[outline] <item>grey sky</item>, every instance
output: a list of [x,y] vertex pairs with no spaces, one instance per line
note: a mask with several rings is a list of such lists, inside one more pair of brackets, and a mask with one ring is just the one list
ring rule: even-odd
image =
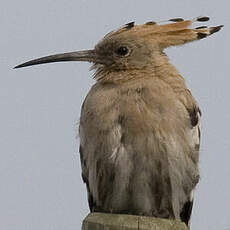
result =
[[112,1],[104,0],[96,1],[74,0],[65,1],[57,0],[26,0],[14,1],[10,0],[2,2],[0,9],[1,32],[0,43],[0,117],[0,152],[1,156],[0,167],[0,230],[73,230],[80,229],[81,220],[89,213],[85,185],[82,183],[78,150],[78,140],[75,139],[81,104],[89,89],[93,85],[92,72],[88,72],[89,64],[85,63],[60,63],[44,65],[13,71],[12,67],[30,59],[54,53],[92,48],[97,41],[106,33],[130,21],[141,23],[151,20],[158,21],[175,17],[191,18],[202,15],[206,15],[211,17],[210,25],[226,24],[222,31],[206,39],[181,47],[168,49],[167,53],[180,72],[186,79],[188,86],[192,91],[200,106],[203,113],[203,126],[200,165],[201,171],[201,179],[195,195],[195,202],[192,221],[192,229],[225,230],[230,227],[230,169],[229,165],[230,159],[229,121],[230,107],[229,100],[230,96],[229,85],[229,39],[229,1],[203,0],[198,1],[180,0],[174,1],[166,0],[154,1],[120,0]]

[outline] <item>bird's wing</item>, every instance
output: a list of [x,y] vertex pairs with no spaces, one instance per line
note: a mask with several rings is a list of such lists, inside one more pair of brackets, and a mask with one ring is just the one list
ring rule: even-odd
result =
[[[196,152],[197,157],[200,147],[201,127],[201,112],[198,106],[197,106],[195,102],[192,109],[187,108],[188,113],[190,118],[191,124],[190,134],[191,145],[193,146],[194,152]],[[190,223],[191,215],[193,206],[194,198],[194,188],[191,192],[189,199],[184,205],[182,210],[180,214],[181,220],[187,224],[189,227]]]
[[121,136],[119,128],[121,127],[114,125],[114,119],[118,117],[116,108],[117,101],[112,103],[112,100],[105,96],[101,92],[97,93],[97,87],[93,87],[86,98],[82,106],[81,116],[79,128],[80,144],[80,153],[83,181],[86,183],[88,195],[88,201],[91,212],[96,211],[104,211],[103,209],[106,205],[106,199],[109,199],[108,195],[113,192],[113,180],[115,172],[115,167],[112,160],[112,153],[116,152]]
[[88,166],[84,158],[84,149],[81,144],[79,148],[79,150],[81,163],[82,171],[82,178],[84,183],[86,184],[88,197],[88,201],[89,207],[91,212],[93,212],[94,206],[94,202],[92,194],[90,191],[89,187],[88,174]]

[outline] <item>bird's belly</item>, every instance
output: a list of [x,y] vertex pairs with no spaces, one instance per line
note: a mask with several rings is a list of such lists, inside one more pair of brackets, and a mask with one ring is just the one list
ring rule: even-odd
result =
[[171,218],[179,218],[179,211],[186,201],[195,185],[194,178],[197,171],[196,164],[187,169],[187,165],[190,160],[185,152],[189,147],[185,146],[185,131],[186,121],[180,117],[180,114],[176,108],[177,104],[169,98],[163,102],[156,96],[156,103],[152,104],[148,101],[143,99],[138,95],[134,94],[127,99],[123,98],[117,99],[113,101],[106,100],[100,108],[88,99],[84,112],[88,114],[83,116],[88,118],[81,121],[80,133],[81,139],[81,144],[87,154],[84,154],[88,170],[89,190],[92,195],[94,202],[94,211],[120,213],[124,213]]
[[[101,141],[101,145],[96,148],[92,163],[94,166],[90,167],[90,181],[96,202],[96,206],[95,211],[111,212],[116,213],[125,213],[139,215],[154,216],[168,218],[175,218],[172,205],[172,189],[170,173],[173,165],[170,165],[167,147],[154,132],[148,132],[132,133],[131,129],[124,131],[121,125],[116,125],[101,138],[99,134],[96,139]],[[183,194],[179,194],[182,199],[186,199]],[[183,168],[180,173],[183,174]],[[183,191],[183,186],[180,185]],[[182,175],[180,178],[177,179],[182,179]]]
[[111,198],[108,202],[108,206],[112,209],[113,212],[126,212],[130,214],[153,216],[169,217],[170,213],[167,211],[171,208],[168,207],[169,203],[169,194],[166,194],[170,191],[169,184],[170,179],[167,170],[163,170],[162,166],[165,162],[147,154],[146,155],[133,151],[132,154],[128,155],[129,150],[124,147],[121,151],[117,153],[118,155],[114,161],[114,165],[115,175],[113,185],[113,189]]

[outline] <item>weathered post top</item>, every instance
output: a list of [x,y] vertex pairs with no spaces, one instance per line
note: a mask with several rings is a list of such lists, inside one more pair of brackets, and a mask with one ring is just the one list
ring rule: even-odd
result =
[[90,213],[84,220],[82,226],[82,230],[188,230],[188,227],[183,223],[179,221],[175,220],[171,220],[151,217],[138,216],[132,215],[111,214],[99,213]]

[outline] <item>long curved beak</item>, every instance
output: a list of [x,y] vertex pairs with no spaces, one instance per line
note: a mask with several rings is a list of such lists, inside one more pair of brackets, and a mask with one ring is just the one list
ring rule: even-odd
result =
[[16,67],[13,68],[20,68],[29,66],[42,64],[56,62],[75,61],[80,61],[95,62],[97,58],[94,50],[85,50],[83,51],[79,51],[66,53],[58,54],[47,56],[32,60],[16,66]]

